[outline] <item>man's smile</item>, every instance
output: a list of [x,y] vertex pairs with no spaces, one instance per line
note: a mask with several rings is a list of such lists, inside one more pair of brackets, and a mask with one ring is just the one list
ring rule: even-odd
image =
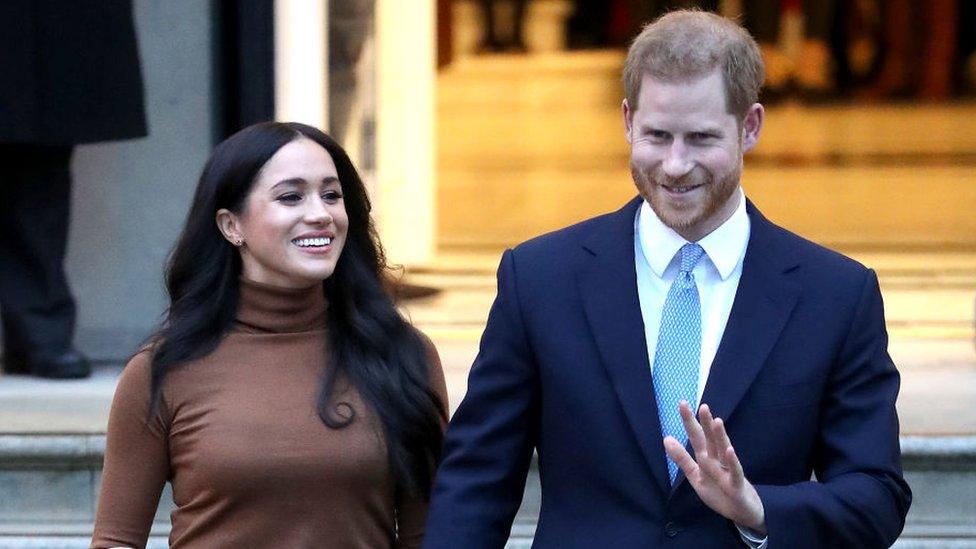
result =
[[673,194],[680,195],[686,194],[694,190],[704,186],[704,183],[700,184],[687,186],[674,186],[662,185],[660,186],[669,193]]

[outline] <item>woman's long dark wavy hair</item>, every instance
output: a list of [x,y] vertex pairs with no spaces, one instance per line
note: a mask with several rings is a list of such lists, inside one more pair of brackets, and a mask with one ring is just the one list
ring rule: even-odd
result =
[[355,421],[355,411],[346,403],[335,401],[336,381],[343,374],[350,380],[381,420],[397,489],[418,498],[428,499],[433,473],[440,454],[446,409],[430,383],[428,352],[424,340],[398,313],[384,286],[387,266],[370,213],[371,205],[365,187],[347,154],[334,140],[316,128],[298,123],[265,122],[245,128],[218,145],[204,167],[184,229],[168,261],[166,283],[171,303],[162,326],[151,337],[151,410],[158,407],[165,374],[180,364],[206,356],[214,350],[231,328],[237,311],[241,262],[237,249],[228,243],[216,226],[215,214],[222,207],[239,214],[261,168],[281,147],[294,140],[306,137],[324,147],[335,163],[349,222],[346,242],[332,275],[323,282],[323,290],[329,303],[327,330],[330,342],[327,360],[333,367],[324,372],[317,403],[318,416],[329,428],[342,429]]

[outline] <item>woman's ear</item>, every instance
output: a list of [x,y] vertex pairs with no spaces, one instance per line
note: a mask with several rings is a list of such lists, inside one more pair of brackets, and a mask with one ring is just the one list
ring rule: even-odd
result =
[[241,230],[240,221],[237,215],[227,209],[223,208],[216,213],[215,220],[217,227],[226,239],[235,246],[240,247],[245,243],[243,232]]

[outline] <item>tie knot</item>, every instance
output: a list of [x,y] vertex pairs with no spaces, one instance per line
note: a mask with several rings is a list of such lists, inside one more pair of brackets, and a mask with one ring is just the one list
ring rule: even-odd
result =
[[698,262],[705,253],[704,249],[698,243],[687,243],[680,249],[681,259],[680,272],[686,272],[690,273],[694,268]]

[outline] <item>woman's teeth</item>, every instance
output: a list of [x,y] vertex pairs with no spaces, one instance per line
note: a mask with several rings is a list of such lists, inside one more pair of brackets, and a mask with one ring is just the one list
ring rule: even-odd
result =
[[324,237],[320,238],[311,238],[297,239],[292,241],[301,247],[319,247],[328,245],[331,243],[332,239],[328,237]]

